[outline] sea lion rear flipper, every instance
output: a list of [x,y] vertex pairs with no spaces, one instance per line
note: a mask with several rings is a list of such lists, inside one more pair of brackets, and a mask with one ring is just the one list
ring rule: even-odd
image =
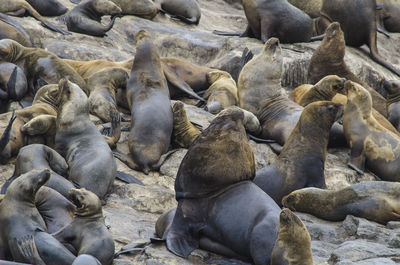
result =
[[143,182],[129,174],[119,171],[117,171],[117,173],[116,178],[126,183],[133,183],[138,184],[144,186]]
[[163,63],[162,62],[163,70],[164,74],[168,82],[170,83],[181,91],[190,96],[196,99],[203,101],[205,101],[204,99],[197,95],[189,85],[177,75],[172,71],[170,69],[167,64]]
[[378,27],[377,28],[377,32],[378,32],[384,35],[388,38],[390,38],[390,36],[388,32],[382,28]]
[[5,194],[7,190],[10,185],[18,176],[18,175],[14,170],[14,174],[8,179],[6,181],[3,185],[1,189],[0,194]]
[[213,34],[217,35],[226,36],[240,36],[244,33],[240,32],[228,32],[216,30],[215,31],[214,29]]
[[41,258],[36,247],[35,241],[34,240],[33,235],[29,235],[19,238],[11,238],[9,244],[12,255],[14,259],[15,260],[21,262],[28,262],[32,264],[39,265],[46,265]]
[[364,173],[365,166],[365,162],[366,158],[364,152],[364,143],[360,141],[354,141],[351,150],[350,155],[350,159],[348,165],[351,168],[357,172],[358,174],[363,175]]
[[157,171],[169,156],[179,150],[177,149],[173,149],[175,150],[172,150],[162,155],[159,160],[157,164],[152,167],[156,169],[157,169]]
[[196,18],[195,17],[191,18],[187,18],[183,16],[179,15],[172,15],[171,17],[175,19],[178,19],[186,23],[191,24],[198,24],[199,22],[200,21]]
[[[129,249],[121,250],[119,251],[114,254],[114,258],[117,258],[119,255],[124,254],[137,254],[137,252],[141,252],[144,251],[144,248],[133,248]],[[132,253],[133,252],[135,253]]]
[[19,103],[19,105],[23,108],[29,107],[32,106],[32,102],[24,100],[20,100]]
[[383,66],[392,72],[399,76],[400,76],[400,70],[396,69],[394,66],[389,63],[379,55],[377,47],[377,34],[375,31],[370,33],[370,40],[368,45],[370,49],[371,58],[376,62]]
[[275,154],[279,155],[281,153],[283,146],[282,146],[278,143],[272,143],[267,145],[269,145],[269,146]]
[[326,34],[322,34],[317,36],[311,37],[310,42],[317,41],[322,41],[324,39],[325,35]]
[[276,141],[271,139],[271,140],[266,139],[262,139],[255,136],[249,133],[247,134],[249,138],[257,143],[276,143]]
[[2,152],[8,143],[10,139],[10,136],[12,125],[14,122],[16,118],[15,113],[15,111],[13,111],[9,122],[0,139],[0,153]]
[[132,169],[135,170],[136,170],[140,169],[138,165],[134,162],[132,158],[125,154],[124,154],[117,150],[116,149],[113,153],[114,157],[119,159],[122,162]]
[[7,90],[10,96],[10,99],[14,100],[18,100],[20,99],[17,94],[16,91],[16,84],[18,68],[16,65],[13,70],[12,74],[11,74],[7,84]]
[[71,33],[70,32],[57,27],[44,19],[34,8],[29,5],[29,6],[27,9],[27,11],[31,16],[40,21],[43,26],[48,28],[49,29],[60,33],[64,35],[69,35],[73,34]]

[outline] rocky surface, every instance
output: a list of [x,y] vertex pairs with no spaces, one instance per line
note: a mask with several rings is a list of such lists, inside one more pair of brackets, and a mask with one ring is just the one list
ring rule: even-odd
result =
[[[159,14],[151,21],[132,16],[126,16],[117,20],[114,27],[105,38],[93,37],[76,33],[66,36],[45,29],[32,17],[16,18],[31,36],[34,44],[65,58],[81,60],[103,59],[116,60],[125,60],[135,55],[134,36],[139,29],[146,29],[152,36],[161,56],[172,56],[185,59],[195,63],[223,69],[235,75],[238,70],[238,64],[243,48],[248,47],[256,54],[262,49],[262,43],[256,39],[217,36],[212,34],[212,30],[241,31],[246,28],[246,19],[239,0],[198,0],[203,15],[198,26],[185,24],[166,15]],[[114,265],[133,264],[157,265],[162,264],[204,264],[208,261],[223,259],[223,257],[201,250],[194,251],[187,260],[178,257],[169,252],[163,244],[159,245],[150,244],[149,238],[154,236],[154,224],[160,214],[176,206],[174,195],[174,180],[180,163],[187,150],[181,149],[169,157],[159,172],[153,172],[146,176],[140,172],[133,171],[117,160],[118,170],[132,174],[143,182],[145,186],[115,181],[112,192],[104,208],[107,223],[115,240],[117,251],[127,244],[131,247],[144,247],[143,251],[122,255],[115,259]],[[393,222],[385,226],[350,216],[344,222],[327,222],[306,214],[298,213],[310,231],[312,242],[312,247],[315,264],[338,264],[342,265],[359,264],[393,264],[400,263],[400,223]],[[283,50],[284,64],[282,84],[287,94],[299,84],[306,83],[307,67],[312,54],[320,42],[285,45],[302,51]],[[354,73],[378,90],[382,91],[382,80],[399,78],[372,61],[369,57],[367,48],[358,49],[347,47],[345,60]],[[361,181],[374,180],[373,176],[367,173],[363,176],[358,175],[347,167],[348,149],[329,149],[326,165],[327,186],[331,189],[337,189]],[[400,34],[391,34],[390,39],[378,34],[378,47],[383,57],[400,69]],[[267,145],[250,142],[255,154],[256,165],[258,169],[275,162],[276,156]],[[191,120],[206,128],[213,115],[190,105],[185,106]],[[13,172],[13,159],[9,164],[0,166],[0,186]],[[123,152],[127,153],[126,133],[123,134],[117,148]],[[75,6],[67,0],[59,0],[69,8]],[[65,28],[62,22],[49,18],[54,23]],[[0,127],[4,127],[8,119],[0,119]],[[109,19],[105,17],[104,24]]]

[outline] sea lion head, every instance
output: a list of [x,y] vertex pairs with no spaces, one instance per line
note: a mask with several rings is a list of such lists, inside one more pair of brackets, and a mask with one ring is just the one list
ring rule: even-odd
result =
[[386,80],[383,82],[383,86],[386,91],[390,96],[395,95],[399,95],[400,93],[400,80]]
[[328,75],[319,81],[316,85],[317,88],[320,93],[329,95],[330,98],[333,98],[336,94],[337,93],[342,93],[343,91],[346,80],[345,78],[340,78],[339,76],[335,75]]
[[148,41],[151,41],[151,38],[149,34],[144,30],[140,30],[136,33],[135,38],[135,43],[136,47],[142,40]]
[[[55,97],[55,102],[58,107],[59,114],[64,109],[68,109],[71,116],[69,119],[75,119],[71,114],[76,113],[89,114],[89,107],[88,98],[81,88],[76,84],[71,82],[66,78],[64,78],[59,81],[57,94],[54,91],[52,95]],[[66,118],[65,116],[61,118]]]
[[93,10],[94,9],[98,14],[103,15],[110,15],[112,16],[117,15],[122,13],[122,12],[121,8],[111,1],[107,0],[97,0],[92,3]]
[[282,61],[281,50],[279,42],[279,39],[274,37],[269,39],[268,39],[263,48],[263,52],[272,62],[277,61]]
[[355,106],[356,108],[360,113],[364,120],[371,116],[372,110],[372,98],[369,92],[363,87],[360,84],[350,81],[346,81],[345,86],[345,90],[347,94],[347,103],[346,108],[351,105]]
[[318,101],[308,104],[304,109],[301,115],[299,123],[308,127],[310,124],[314,124],[318,121],[319,125],[325,128],[325,126],[331,128],[334,122],[341,118],[343,114],[344,106],[340,103],[336,103],[329,101]]
[[303,193],[294,191],[294,192],[291,193],[287,195],[282,198],[282,203],[283,207],[291,209],[293,211],[297,211],[296,207],[302,200],[302,194]]
[[58,94],[58,85],[56,84],[49,84],[51,85],[46,85],[40,88],[36,93],[32,104],[45,103],[49,104],[56,108],[57,104]]
[[229,73],[224,71],[219,71],[213,71],[206,73],[206,77],[209,84],[211,84],[218,80],[218,79],[223,78],[232,78],[230,74]]
[[340,27],[340,24],[337,22],[332,22],[328,27],[325,32],[325,36],[321,44],[321,46],[328,50],[329,50],[329,55],[332,56],[337,56],[337,57],[342,59],[344,57],[345,51],[345,43],[344,34]]
[[287,208],[283,208],[280,214],[280,224],[281,228],[295,225],[293,226],[302,226],[303,224],[299,218],[289,209]]
[[71,189],[69,193],[69,196],[71,200],[77,207],[75,213],[75,214],[80,217],[102,217],[102,211],[101,202],[97,195],[90,191],[85,189],[86,188],[83,188],[79,189]]
[[260,123],[257,117],[252,113],[237,106],[230,106],[219,113],[218,116],[222,115],[226,115],[228,113],[238,111],[238,110],[243,112],[244,118],[243,123],[246,130],[247,131],[254,134],[254,135],[258,135],[262,129],[260,125]]
[[5,198],[9,198],[11,197],[16,199],[20,201],[32,202],[33,203],[35,199],[35,196],[40,187],[41,187],[49,180],[51,173],[49,169],[45,169],[43,170],[32,170],[20,176],[11,183],[7,190]]
[[15,60],[17,60],[20,55],[23,48],[24,48],[22,45],[15,41],[10,39],[2,39],[4,40],[0,40],[0,61],[4,61],[11,62]]

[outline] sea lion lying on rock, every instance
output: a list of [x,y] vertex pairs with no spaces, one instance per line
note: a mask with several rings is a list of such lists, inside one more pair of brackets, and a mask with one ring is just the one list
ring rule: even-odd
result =
[[56,0],[26,0],[29,4],[43,16],[60,16],[68,11],[68,9],[59,2]]
[[33,46],[31,41],[30,36],[23,28],[20,24],[12,19],[8,16],[4,14],[0,13],[0,39],[12,39],[16,41],[22,45],[26,47],[31,47]]
[[201,15],[201,11],[199,6],[196,0],[154,0],[160,6],[160,10],[167,13],[171,14],[175,18],[177,18],[188,24],[198,24],[200,20]]

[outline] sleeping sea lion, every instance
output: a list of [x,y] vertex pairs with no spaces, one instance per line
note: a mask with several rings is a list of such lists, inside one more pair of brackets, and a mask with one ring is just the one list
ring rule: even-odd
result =
[[129,0],[110,0],[113,2],[118,5],[121,9],[122,10],[122,14],[127,15],[133,15],[145,18],[146,19],[151,19],[155,17],[159,11],[156,4],[151,0],[137,0],[133,1]]
[[66,7],[56,0],[26,0],[35,10],[43,16],[60,16],[67,12],[68,10]]
[[196,0],[156,0],[155,2],[160,6],[160,10],[167,13],[171,14],[175,18],[177,18],[189,24],[198,24],[200,20],[201,15],[201,11],[199,6]]
[[32,47],[33,45],[29,35],[18,22],[15,21],[8,16],[4,14],[0,13],[0,39],[12,39],[16,41],[22,45],[26,47]]
[[322,5],[322,0],[288,0],[289,3],[303,11],[307,14],[312,18],[316,18],[320,16],[320,12]]

